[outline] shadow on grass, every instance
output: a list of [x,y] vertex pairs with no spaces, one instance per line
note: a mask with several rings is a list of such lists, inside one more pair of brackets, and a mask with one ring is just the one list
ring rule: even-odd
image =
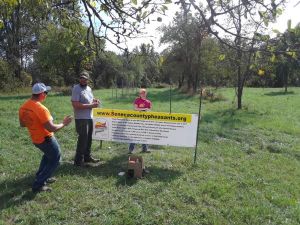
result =
[[292,155],[296,160],[300,161],[300,153],[296,153]]
[[291,95],[295,94],[294,91],[290,91],[286,92],[284,91],[280,91],[278,92],[273,92],[265,93],[264,95],[270,96],[274,96],[287,95]]
[[23,95],[17,96],[19,95],[16,95],[12,96],[0,96],[0,100],[17,100],[28,99],[32,96],[30,95]]
[[[106,178],[113,177],[117,177],[116,186],[125,185],[130,185],[128,186],[134,185],[137,181],[137,179],[127,178],[127,175],[122,176],[118,176],[118,172],[127,172],[127,164],[128,154],[122,154],[117,156],[116,156],[107,161],[98,164],[85,167],[75,167],[71,162],[65,162],[58,168],[57,175],[65,175],[90,176],[98,176]],[[147,167],[145,168],[151,172],[145,175],[147,179],[153,182],[157,181],[164,182],[169,182],[175,179],[180,176],[181,176],[181,172],[179,171],[162,168],[156,167]]]
[[202,118],[202,122],[209,123],[215,123],[219,125],[221,127],[232,127],[237,126],[235,125],[242,126],[248,124],[250,120],[254,119],[260,116],[259,112],[243,110],[231,109],[223,109],[225,110],[221,110],[215,111],[211,113],[206,113]]
[[[27,99],[31,98],[31,94],[27,94],[29,95],[12,95],[4,96],[0,96],[0,100],[9,100],[7,101],[16,100],[20,100]],[[52,93],[47,96],[51,98],[52,97],[61,96],[65,96],[58,92],[54,92],[56,93]]]
[[12,206],[16,206],[21,204],[24,202],[29,201],[35,198],[36,194],[31,191],[31,184],[34,179],[34,175],[28,175],[24,177],[19,179],[6,181],[8,180],[3,181],[0,185],[1,194],[0,195],[0,211],[3,209],[8,208]]
[[[131,178],[130,179],[125,176],[118,176],[119,172],[127,170],[127,161],[128,155],[123,154],[114,157],[109,160],[93,166],[87,167],[76,167],[70,162],[63,162],[58,168],[55,175],[57,176],[64,175],[80,176],[84,177],[95,176],[104,177],[102,178],[116,177],[116,186],[131,186],[137,183],[139,180]],[[35,198],[36,194],[31,191],[31,185],[34,179],[34,174],[33,174],[17,179],[5,180],[0,183],[0,211],[3,209],[20,205]],[[149,180],[149,182],[154,182],[158,181],[163,182],[169,182],[177,178],[183,174],[179,171],[156,167],[157,166],[152,167],[146,167],[151,172],[145,175],[145,179]]]
[[243,129],[250,124],[255,120],[260,117],[260,113],[255,111],[242,110],[232,109],[223,109],[225,110],[212,111],[211,113],[207,113],[202,116],[202,118],[199,129],[200,129],[200,140],[209,143],[215,140],[216,137],[223,137],[234,140],[239,142],[247,138],[241,134],[236,136],[237,130]]

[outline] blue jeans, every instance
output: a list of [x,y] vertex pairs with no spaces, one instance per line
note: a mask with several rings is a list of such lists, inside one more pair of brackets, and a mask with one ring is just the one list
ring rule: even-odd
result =
[[[130,143],[129,148],[129,152],[133,152],[133,151],[135,147],[135,143]],[[142,151],[147,151],[148,149],[148,145],[146,144],[142,144]]]
[[40,163],[40,165],[38,171],[37,171],[35,180],[32,186],[32,190],[36,190],[45,185],[46,180],[51,177],[53,173],[56,169],[58,167],[61,155],[61,152],[60,147],[55,137],[53,136],[51,137],[45,138],[44,142],[40,144],[34,144],[35,146],[41,150],[44,154]]

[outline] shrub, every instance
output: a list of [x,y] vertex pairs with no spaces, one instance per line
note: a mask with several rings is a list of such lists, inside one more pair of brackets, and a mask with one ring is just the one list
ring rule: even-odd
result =
[[60,87],[54,87],[53,90],[54,91],[64,96],[71,96],[72,92],[72,87],[64,86]]
[[157,83],[153,85],[155,88],[169,88],[170,84],[164,83]]
[[3,90],[8,90],[12,89],[15,83],[14,78],[14,73],[12,68],[6,61],[2,60],[0,60],[0,89]]
[[32,85],[32,76],[28,73],[24,71],[22,71],[21,74],[21,86],[26,87],[28,87]]
[[222,94],[218,93],[217,94],[212,91],[212,89],[202,89],[202,95],[203,99],[208,100],[211,102],[221,101],[225,101],[226,99]]
[[21,89],[25,87],[30,87],[32,83],[32,76],[28,73],[24,71],[21,71],[20,78],[16,78],[15,76],[13,67],[7,62],[3,60],[0,59],[0,87],[1,91],[15,91]]

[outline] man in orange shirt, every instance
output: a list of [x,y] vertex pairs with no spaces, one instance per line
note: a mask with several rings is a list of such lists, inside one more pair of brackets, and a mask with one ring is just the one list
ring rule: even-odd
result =
[[59,164],[61,153],[59,144],[54,136],[54,132],[55,132],[70,124],[72,120],[72,116],[66,116],[62,123],[56,124],[53,123],[53,119],[48,109],[41,103],[46,99],[48,92],[52,88],[42,83],[35,83],[32,88],[32,97],[28,100],[20,107],[19,112],[19,119],[21,127],[27,127],[34,145],[41,150],[44,154],[40,163],[39,169],[37,171],[35,180],[32,186],[32,192],[47,191],[51,191],[51,188],[45,184],[53,182],[56,180],[51,177],[53,173]]

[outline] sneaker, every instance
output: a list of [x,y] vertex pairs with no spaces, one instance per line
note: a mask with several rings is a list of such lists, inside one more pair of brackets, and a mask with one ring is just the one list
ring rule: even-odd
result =
[[45,185],[44,186],[40,186],[42,187],[36,189],[32,189],[32,192],[36,193],[39,192],[51,192],[52,190],[53,189]]
[[96,163],[100,162],[100,159],[96,159],[92,157],[88,157],[90,158],[84,159],[85,164],[86,163]]
[[57,181],[58,180],[54,177],[51,177],[47,179],[46,182],[47,184],[51,184]]
[[149,174],[151,172],[149,170],[145,169],[143,169],[143,174]]
[[74,166],[81,167],[85,167],[85,165],[83,161],[79,161],[81,162],[74,161]]

